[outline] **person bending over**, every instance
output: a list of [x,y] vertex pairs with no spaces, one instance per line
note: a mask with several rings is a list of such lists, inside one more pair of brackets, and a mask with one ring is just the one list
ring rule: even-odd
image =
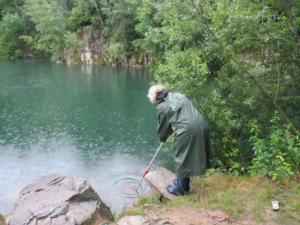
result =
[[177,179],[174,180],[175,187],[170,185],[166,187],[169,193],[176,195],[182,195],[190,190],[190,177],[204,175],[207,169],[213,167],[213,158],[210,139],[209,128],[203,117],[183,94],[179,93],[168,92],[163,86],[155,85],[150,88],[147,96],[151,103],[158,103],[156,108],[158,119],[158,126],[157,133],[161,142],[165,142],[171,134],[174,134],[174,156]]

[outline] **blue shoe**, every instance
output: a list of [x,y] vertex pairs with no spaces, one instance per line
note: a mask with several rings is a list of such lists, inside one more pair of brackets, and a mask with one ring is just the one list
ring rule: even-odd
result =
[[176,187],[170,186],[172,185],[167,185],[166,188],[168,192],[177,196],[180,195],[179,191],[176,185]]
[[175,179],[174,178],[173,182],[177,187],[178,179]]

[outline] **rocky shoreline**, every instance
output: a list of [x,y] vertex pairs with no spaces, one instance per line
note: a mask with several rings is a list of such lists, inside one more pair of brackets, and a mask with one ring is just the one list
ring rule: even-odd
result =
[[[6,217],[4,223],[4,218],[0,216],[0,225],[17,225],[26,224],[30,225],[41,224],[92,224],[116,224],[120,225],[131,224],[152,224],[162,219],[157,216],[150,217],[144,216],[125,216],[116,223],[109,207],[105,204],[87,181],[81,178],[69,177],[59,173],[45,175],[25,187],[20,191],[18,200],[15,204],[12,214]],[[163,167],[158,167],[155,171],[149,172],[145,177],[145,181],[150,187],[154,195],[163,202],[174,199],[176,197],[168,193],[165,188],[168,182],[170,185],[177,176]],[[122,216],[126,214],[131,211],[136,207],[133,203],[126,203],[123,208]],[[161,205],[145,204],[143,208],[157,208]]]

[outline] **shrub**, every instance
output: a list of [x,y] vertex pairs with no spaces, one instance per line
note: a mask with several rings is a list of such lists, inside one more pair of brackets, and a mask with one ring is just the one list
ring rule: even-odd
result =
[[256,121],[254,120],[252,125],[252,129],[250,132],[256,134],[250,139],[255,147],[256,153],[252,161],[253,164],[251,168],[250,173],[254,174],[261,173],[267,175],[275,180],[282,176],[294,176],[295,172],[299,172],[300,154],[300,141],[298,136],[291,134],[288,126],[284,129],[280,122],[279,116],[276,112],[271,121],[273,124],[270,128],[270,134],[266,137],[258,137],[262,135]]

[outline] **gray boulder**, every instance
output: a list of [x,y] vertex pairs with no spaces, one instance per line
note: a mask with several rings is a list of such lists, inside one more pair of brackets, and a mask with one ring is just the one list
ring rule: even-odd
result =
[[90,44],[93,42],[92,35],[88,33],[83,33],[82,38],[85,43]]
[[103,202],[98,195],[84,179],[71,177],[67,177],[61,174],[49,174],[38,179],[21,190],[18,200],[15,205],[10,222],[10,225],[28,225],[45,224],[49,225],[78,224],[91,225],[98,224],[103,221],[113,221],[113,217],[110,210]]

